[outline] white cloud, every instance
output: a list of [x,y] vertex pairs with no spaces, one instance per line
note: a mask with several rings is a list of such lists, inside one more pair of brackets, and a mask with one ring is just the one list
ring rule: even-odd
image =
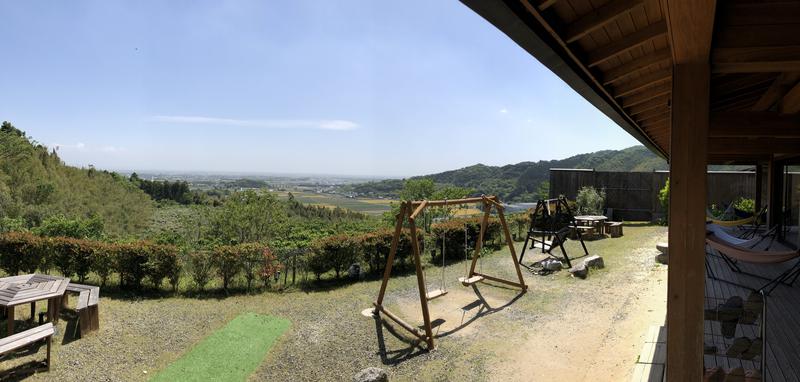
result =
[[85,144],[81,142],[77,142],[76,144],[67,144],[55,143],[51,144],[51,146],[57,149],[68,149],[83,150],[87,147],[86,146]]
[[509,111],[505,108],[503,108],[498,111],[503,114],[509,113],[507,112]]
[[108,145],[109,146],[103,146],[100,150],[100,151],[110,153],[126,151],[127,150],[123,147],[112,146]]
[[182,124],[194,124],[217,125],[278,129],[311,129],[334,130],[344,131],[345,130],[353,130],[359,128],[358,124],[354,122],[346,120],[305,120],[301,119],[295,120],[268,119],[260,120],[221,118],[198,116],[175,116],[157,115],[148,119],[148,122]]

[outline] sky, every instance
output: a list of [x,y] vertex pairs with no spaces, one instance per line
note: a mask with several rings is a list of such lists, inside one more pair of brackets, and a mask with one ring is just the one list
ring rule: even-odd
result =
[[628,147],[638,143],[501,32],[458,1],[439,0],[377,1],[370,0],[178,1],[145,0],[0,1],[3,57],[0,61],[0,120],[8,120],[41,143],[56,149],[67,164],[121,171],[181,171],[330,174],[388,177],[427,174],[477,164],[498,165],[567,157],[579,153]]

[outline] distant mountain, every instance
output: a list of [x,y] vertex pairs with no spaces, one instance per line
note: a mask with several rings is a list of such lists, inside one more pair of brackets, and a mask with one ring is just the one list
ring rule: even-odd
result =
[[[607,150],[573,156],[565,159],[533,162],[524,162],[502,166],[490,166],[479,164],[455,170],[412,178],[429,178],[440,184],[449,184],[473,189],[477,193],[499,195],[503,200],[514,201],[528,201],[536,199],[547,190],[549,178],[549,168],[586,168],[604,171],[648,171],[669,169],[666,162],[642,146],[634,146],[621,150]],[[350,186],[348,190],[359,195],[370,196],[396,197],[403,184],[403,180],[391,179],[381,181],[364,183]]]

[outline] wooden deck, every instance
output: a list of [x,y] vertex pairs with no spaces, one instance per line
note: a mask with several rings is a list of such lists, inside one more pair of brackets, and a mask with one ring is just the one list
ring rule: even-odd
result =
[[[761,372],[765,381],[800,381],[800,280],[792,287],[782,285],[775,289],[766,299],[767,306],[765,331],[766,345],[765,369]],[[707,260],[717,278],[756,288],[767,282],[755,277],[732,272],[722,259],[716,256],[708,255]],[[750,290],[724,282],[713,280],[706,277],[706,306],[715,305],[718,298],[724,300],[734,295],[738,295],[745,299],[750,294]],[[720,356],[705,355],[704,360],[707,367],[717,365],[728,368],[741,367],[752,369],[758,367],[758,357],[753,362]],[[777,265],[759,265],[738,263],[744,271],[772,278],[798,261],[793,260],[786,263]],[[757,334],[758,328],[754,326],[738,325],[736,337],[743,336],[754,338]],[[720,332],[713,325],[720,325],[715,322],[705,321],[705,332],[713,331]],[[713,340],[718,343],[722,341],[733,342],[723,338],[706,335],[706,342]]]

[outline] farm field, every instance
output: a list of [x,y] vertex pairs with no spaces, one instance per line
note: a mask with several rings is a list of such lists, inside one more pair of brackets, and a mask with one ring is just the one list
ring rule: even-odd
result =
[[[28,381],[81,381],[85,380],[144,381],[169,368],[243,314],[252,313],[289,320],[289,329],[278,337],[248,380],[294,381],[349,380],[360,369],[371,366],[385,368],[392,381],[431,380],[485,381],[567,380],[616,381],[628,379],[649,325],[663,323],[666,305],[666,267],[654,264],[655,244],[667,238],[664,226],[626,225],[623,238],[587,241],[589,252],[604,257],[606,269],[592,271],[586,280],[571,278],[565,270],[544,277],[524,272],[528,293],[489,284],[477,284],[474,288],[462,287],[456,279],[464,273],[464,262],[443,267],[426,265],[427,288],[438,288],[443,278],[448,294],[431,302],[431,319],[438,319],[436,351],[428,352],[419,348],[397,327],[360,314],[376,297],[381,281],[368,280],[350,284],[326,282],[298,289],[253,294],[213,292],[203,294],[137,296],[111,291],[101,294],[100,330],[83,338],[72,338],[76,318],[70,310],[64,310],[54,341],[52,371],[31,376]],[[389,284],[385,305],[411,323],[421,322],[414,274],[395,276]],[[482,272],[503,277],[513,276],[508,249],[496,251],[478,263]],[[43,346],[34,351],[3,360],[3,371],[43,359],[45,350]],[[566,250],[578,257],[579,243],[568,241]],[[29,316],[24,307],[16,314],[21,321]],[[535,260],[543,257],[526,254],[526,259]]]
[[[391,210],[390,204],[397,201],[386,199],[354,198],[349,198],[344,196],[331,194],[321,194],[304,191],[291,191],[297,201],[306,204],[317,205],[332,208],[338,207],[370,215],[377,216],[382,214],[383,212]],[[280,198],[287,199],[289,192],[285,191],[279,191],[274,193]]]

